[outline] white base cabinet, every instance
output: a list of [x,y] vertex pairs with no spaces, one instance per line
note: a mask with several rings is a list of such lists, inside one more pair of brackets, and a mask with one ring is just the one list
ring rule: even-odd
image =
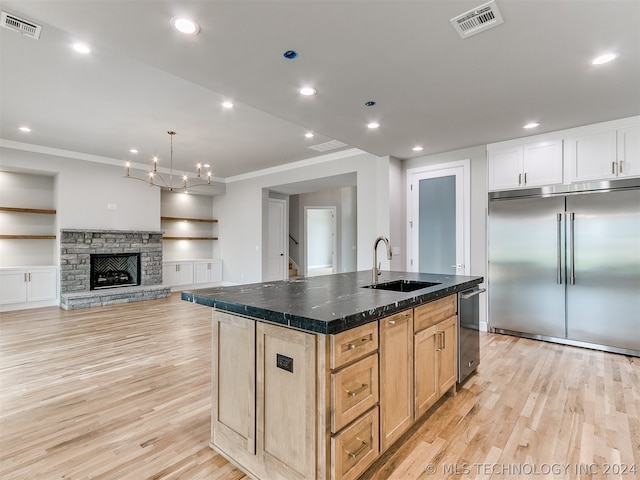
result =
[[187,260],[163,262],[163,283],[177,290],[195,285],[199,285],[214,284],[222,282],[222,260],[215,259],[209,260]]
[[3,311],[56,305],[58,301],[57,274],[57,267],[29,267],[25,268],[0,268],[0,306]]

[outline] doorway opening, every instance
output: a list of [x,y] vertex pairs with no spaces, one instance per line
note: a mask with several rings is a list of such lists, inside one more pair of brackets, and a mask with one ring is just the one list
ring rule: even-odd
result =
[[305,206],[305,243],[306,272],[305,276],[310,277],[335,273],[336,269],[336,207],[311,207]]

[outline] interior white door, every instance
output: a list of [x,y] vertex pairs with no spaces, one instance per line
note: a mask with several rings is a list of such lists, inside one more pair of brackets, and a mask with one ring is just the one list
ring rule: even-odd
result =
[[470,270],[469,262],[470,252],[470,218],[469,159],[453,164],[444,164],[409,170],[407,175],[408,207],[409,217],[407,237],[407,270],[426,273],[451,274],[468,275]]
[[287,271],[287,255],[285,255],[285,246],[286,226],[285,221],[286,201],[278,199],[269,199],[268,216],[269,214],[268,229],[267,258],[267,271],[265,272],[264,281],[283,280]]

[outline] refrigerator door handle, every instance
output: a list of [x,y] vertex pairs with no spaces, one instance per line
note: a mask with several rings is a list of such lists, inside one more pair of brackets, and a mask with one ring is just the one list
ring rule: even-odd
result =
[[575,234],[575,227],[574,229],[575,221],[575,212],[571,212],[569,215],[570,219],[570,263],[571,265],[570,270],[570,274],[569,285],[575,285],[575,242],[574,238]]
[[560,285],[563,283],[562,274],[562,213],[557,213],[557,284]]

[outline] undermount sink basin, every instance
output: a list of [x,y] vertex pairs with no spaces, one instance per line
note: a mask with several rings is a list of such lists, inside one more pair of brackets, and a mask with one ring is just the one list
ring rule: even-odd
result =
[[368,285],[362,288],[368,288],[401,292],[410,292],[421,289],[441,284],[437,282],[429,282],[409,280],[394,280],[396,281],[391,281],[374,285]]

